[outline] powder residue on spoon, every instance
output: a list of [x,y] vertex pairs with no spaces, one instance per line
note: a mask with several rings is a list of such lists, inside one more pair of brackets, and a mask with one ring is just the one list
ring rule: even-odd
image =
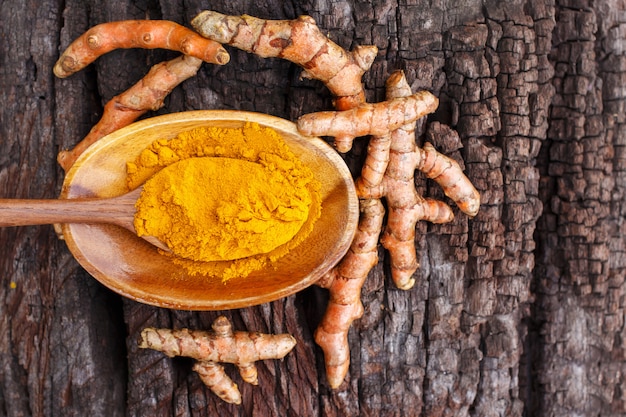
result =
[[236,276],[245,276],[285,255],[307,237],[321,212],[319,192],[320,185],[311,172],[289,149],[275,130],[250,123],[240,128],[200,128],[185,132],[170,140],[157,140],[134,161],[127,166],[129,188],[134,188],[145,182],[143,192],[136,206],[135,228],[139,235],[152,235],[166,243],[172,251],[174,261],[182,266],[191,274],[201,274],[221,277],[225,281]]

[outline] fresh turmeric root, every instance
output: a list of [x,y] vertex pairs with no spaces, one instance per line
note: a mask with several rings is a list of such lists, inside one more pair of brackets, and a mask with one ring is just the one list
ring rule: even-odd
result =
[[306,114],[300,117],[297,123],[298,129],[301,133],[311,136],[340,136],[347,135],[351,136],[384,135],[437,110],[439,100],[428,91],[420,91],[413,95],[394,98],[385,102],[372,104],[364,103],[350,110],[342,111],[326,111]]
[[289,334],[272,335],[241,331],[233,332],[231,324],[226,317],[220,316],[212,323],[212,331],[194,331],[186,329],[179,330],[146,328],[141,332],[140,348],[148,348],[160,351],[170,357],[177,356],[183,356],[192,358],[198,361],[193,368],[199,375],[203,382],[217,395],[226,402],[237,404],[241,404],[241,395],[237,386],[226,374],[223,368],[219,363],[231,363],[237,366],[243,380],[254,385],[258,385],[257,370],[253,362],[269,359],[281,359],[292,350],[296,343],[295,339]]
[[242,401],[241,395],[237,385],[225,374],[224,367],[217,363],[209,361],[198,361],[193,365],[192,369],[196,372],[203,383],[208,387],[220,398],[226,402],[239,405]]
[[360,218],[356,233],[349,250],[339,264],[332,269],[315,284],[329,290],[329,299],[326,311],[315,332],[315,341],[324,351],[327,379],[331,388],[338,388],[345,378],[349,368],[350,356],[347,336],[352,322],[362,316],[364,310],[361,300],[361,289],[370,271],[378,263],[378,241],[383,222],[384,209],[379,199],[365,199],[360,201]]
[[176,86],[197,73],[202,61],[223,65],[229,62],[230,56],[219,43],[206,39],[193,31],[174,22],[159,20],[127,20],[100,24],[90,29],[71,43],[58,60],[53,70],[56,76],[64,78],[80,70],[94,61],[99,57],[115,49],[125,48],[168,49],[182,52],[184,55],[167,62],[155,65],[145,77],[128,90],[110,100],[105,106],[102,118],[91,130],[85,138],[70,151],[62,150],[56,159],[66,172],[86,148],[104,136],[133,122],[147,111],[161,108],[165,98]]
[[[414,243],[416,222],[424,220],[434,223],[446,223],[452,221],[454,216],[448,205],[440,201],[424,198],[417,193],[414,182],[415,171],[419,170],[429,178],[434,179],[443,189],[445,194],[453,200],[463,212],[473,217],[478,212],[480,199],[478,192],[464,174],[457,162],[439,153],[427,142],[422,150],[415,145],[415,123],[411,122],[391,132],[389,164],[382,178],[376,177],[380,182],[374,184],[367,168],[356,182],[357,192],[364,198],[386,198],[389,209],[387,224],[381,242],[390,254],[392,278],[399,289],[411,289],[414,284],[413,274],[418,267]],[[388,98],[397,100],[410,95],[411,90],[402,72],[392,73],[387,82]]]
[[178,51],[184,54],[198,58],[206,62],[222,65],[226,64],[230,60],[228,53],[219,43],[209,40],[186,28],[174,22],[161,20],[127,20],[100,24],[94,26],[69,45],[57,62],[54,68],[55,75],[60,78],[66,77],[80,70],[94,61],[100,56],[113,50],[122,48],[167,49]]
[[[263,57],[279,57],[290,61],[305,69],[301,77],[321,80],[334,96],[334,107],[339,110],[351,109],[365,102],[365,94],[361,79],[363,75],[371,66],[378,52],[376,46],[358,46],[350,53],[333,42],[320,31],[313,18],[305,15],[293,20],[265,20],[246,15],[240,16],[230,16],[211,11],[203,11],[192,20],[191,25],[203,36],[223,44],[227,44]],[[347,134],[336,135],[335,146],[340,153],[350,151],[354,137]]]
[[[351,323],[364,313],[360,299],[361,289],[369,272],[377,262],[377,245],[382,226],[384,211],[380,199],[384,197],[389,208],[387,224],[381,242],[390,254],[392,277],[397,287],[406,290],[412,288],[415,282],[412,276],[418,266],[414,241],[416,223],[421,220],[444,224],[454,218],[449,206],[442,202],[421,197],[416,191],[414,181],[415,170],[419,170],[437,182],[465,213],[474,217],[479,207],[479,194],[463,173],[458,163],[439,153],[428,143],[420,150],[415,143],[415,120],[436,109],[432,104],[418,103],[411,104],[412,111],[396,104],[413,101],[420,94],[412,95],[403,73],[399,71],[391,75],[387,82],[387,101],[374,105],[361,105],[358,110],[339,112],[325,112],[320,119],[317,114],[306,115],[307,126],[318,135],[340,134],[341,125],[359,134],[377,134],[370,139],[367,156],[356,185],[360,200],[361,216],[358,229],[350,250],[340,263],[316,284],[329,290],[329,303],[325,314],[315,334],[315,339],[324,351],[328,381],[332,388],[337,388],[345,378],[349,367],[349,350],[347,337]],[[420,95],[429,103],[433,101],[429,95]],[[385,112],[385,105],[396,110]],[[420,106],[429,110],[415,111]],[[371,114],[388,115],[374,118]]]
[[230,57],[221,44],[203,37],[191,30],[171,21],[155,20],[128,20],[100,24],[90,29],[71,43],[58,60],[54,68],[55,75],[61,78],[67,77],[88,65],[102,55],[116,49],[123,48],[168,49],[182,52],[184,55],[164,63],[156,64],[144,78],[126,91],[111,99],[105,106],[101,120],[94,126],[85,138],[70,151],[62,150],[56,159],[66,172],[87,147],[108,134],[132,123],[149,110],[157,110],[162,107],[164,99],[176,86],[197,73],[203,61],[223,65],[229,62]]
[[101,119],[79,143],[71,150],[63,150],[57,155],[57,160],[61,167],[66,171],[71,167],[79,156],[92,144],[103,137],[115,131],[132,123],[148,111],[160,109],[163,105],[164,100],[173,89],[185,80],[195,75],[201,66],[202,60],[191,56],[183,55],[169,61],[157,64],[151,68],[147,75],[129,89],[111,99],[105,106]]

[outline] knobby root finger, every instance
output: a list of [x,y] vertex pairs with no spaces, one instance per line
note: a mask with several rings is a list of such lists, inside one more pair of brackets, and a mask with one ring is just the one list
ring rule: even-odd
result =
[[54,72],[57,77],[64,78],[80,70],[94,61],[99,57],[115,49],[126,48],[136,48],[153,49],[160,48],[178,51],[186,55],[193,56],[206,62],[223,65],[229,62],[230,57],[221,44],[203,37],[191,30],[174,22],[162,20],[127,20],[125,21],[109,22],[94,26],[70,44],[61,56],[55,65]]

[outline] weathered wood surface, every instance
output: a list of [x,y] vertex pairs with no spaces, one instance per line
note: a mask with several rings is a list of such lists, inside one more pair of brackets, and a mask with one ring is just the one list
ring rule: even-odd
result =
[[[64,175],[54,160],[58,150],[75,144],[99,118],[104,103],[142,77],[151,65],[175,55],[161,51],[115,51],[67,80],[54,79],[51,69],[61,50],[86,29],[101,22],[135,18],[168,19],[187,25],[196,12],[209,7],[222,13],[291,19],[302,13],[312,15],[330,38],[346,48],[374,43],[381,52],[364,79],[369,101],[382,101],[385,78],[395,69],[404,69],[414,89],[427,88],[441,98],[440,110],[430,118],[456,128],[461,140],[432,133],[437,149],[464,160],[467,174],[482,193],[482,210],[472,221],[461,215],[450,225],[418,224],[417,246],[421,263],[415,288],[403,292],[392,287],[385,252],[363,288],[365,315],[351,330],[352,365],[346,383],[333,392],[326,385],[321,354],[311,336],[324,308],[324,291],[314,287],[286,299],[253,308],[225,312],[236,328],[295,335],[299,345],[283,360],[260,363],[258,388],[242,383],[234,368],[226,368],[243,390],[243,406],[225,405],[202,385],[187,361],[137,349],[137,335],[144,326],[207,328],[218,313],[198,313],[158,309],[122,299],[101,286],[78,266],[50,226],[0,229],[0,416],[252,416],[400,416],[519,416],[624,415],[626,411],[626,332],[624,324],[626,257],[626,169],[626,3],[622,0],[506,1],[308,1],[284,3],[280,1],[3,1],[0,11],[0,197],[56,197]],[[161,113],[195,109],[240,109],[264,112],[294,120],[300,114],[331,107],[329,94],[319,83],[299,80],[299,69],[281,59],[262,59],[229,48],[233,59],[225,68],[204,65],[199,74],[174,91]],[[440,188],[418,177],[417,186],[427,196],[442,197]],[[359,166],[364,148],[362,143],[345,159],[354,168]]]

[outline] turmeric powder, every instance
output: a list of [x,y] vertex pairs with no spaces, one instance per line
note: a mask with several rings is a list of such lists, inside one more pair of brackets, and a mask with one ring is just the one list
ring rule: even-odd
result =
[[143,193],[137,203],[135,227],[139,235],[151,235],[166,243],[171,250],[174,262],[181,265],[192,275],[199,274],[222,277],[224,281],[237,276],[246,276],[283,256],[304,240],[321,214],[319,191],[320,185],[311,172],[290,150],[275,130],[249,123],[240,128],[199,128],[184,132],[171,140],[161,139],[154,142],[127,166],[129,188],[134,188],[145,181]]

